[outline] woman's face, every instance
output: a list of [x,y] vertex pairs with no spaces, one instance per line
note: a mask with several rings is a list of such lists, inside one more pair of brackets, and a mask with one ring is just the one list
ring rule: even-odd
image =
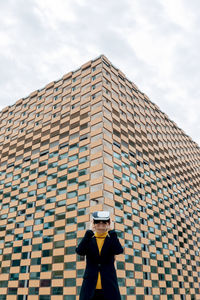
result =
[[100,222],[96,224],[94,222],[94,228],[97,233],[106,233],[104,232],[108,231],[110,223],[109,225],[109,222],[103,223],[101,220]]

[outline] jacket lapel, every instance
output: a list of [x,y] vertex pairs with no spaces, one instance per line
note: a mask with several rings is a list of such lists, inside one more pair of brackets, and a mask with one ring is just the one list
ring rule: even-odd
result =
[[98,257],[99,255],[99,251],[97,243],[96,238],[94,235],[92,238],[92,244],[95,252]]

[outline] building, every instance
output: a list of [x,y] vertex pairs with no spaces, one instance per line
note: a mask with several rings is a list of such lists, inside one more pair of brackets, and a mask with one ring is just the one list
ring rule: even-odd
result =
[[125,249],[125,253],[117,257],[116,266],[122,300],[171,300],[200,299],[200,222],[199,174],[200,148],[143,93],[103,55],[88,62],[75,71],[65,75],[60,80],[50,83],[42,89],[32,92],[28,97],[20,99],[13,105],[2,110],[0,114],[0,276],[0,300],[9,299],[47,300],[54,299],[77,300],[85,265],[83,258],[75,255],[75,247],[85,232],[89,219],[89,214],[95,210],[107,209],[111,212],[119,238]]

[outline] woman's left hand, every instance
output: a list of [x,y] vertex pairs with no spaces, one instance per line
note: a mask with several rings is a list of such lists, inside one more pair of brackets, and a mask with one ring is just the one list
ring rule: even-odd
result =
[[109,225],[108,223],[107,230],[110,231],[108,230],[113,230],[114,228],[114,222],[112,221],[111,220]]

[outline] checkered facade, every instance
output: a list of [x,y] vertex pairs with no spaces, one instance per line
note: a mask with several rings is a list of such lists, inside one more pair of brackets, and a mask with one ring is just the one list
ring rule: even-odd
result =
[[13,106],[7,107],[0,112],[0,299],[77,300],[85,266],[85,258],[75,255],[75,248],[87,229],[91,212],[104,209],[110,211],[121,243],[125,248],[124,254],[117,256],[116,267],[122,300],[171,300],[200,299],[200,231],[199,174],[200,148],[143,93],[115,67],[102,55],[96,59],[88,62],[79,69],[64,76],[56,82],[52,82],[43,88],[16,102]]

